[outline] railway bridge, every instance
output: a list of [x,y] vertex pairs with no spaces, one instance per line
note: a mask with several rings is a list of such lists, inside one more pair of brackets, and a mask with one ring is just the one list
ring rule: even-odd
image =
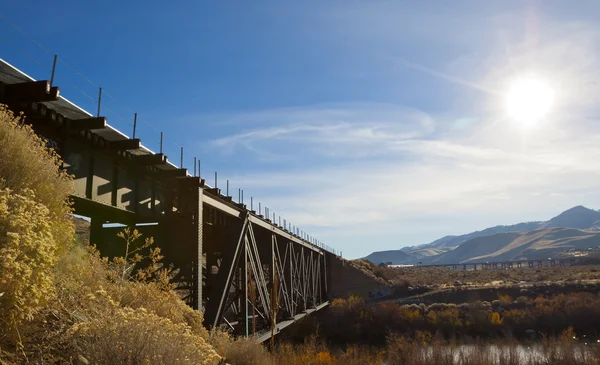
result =
[[339,258],[338,252],[271,216],[269,211],[258,211],[210,186],[200,177],[170,163],[164,153],[156,153],[143,146],[139,139],[131,138],[107,124],[107,118],[100,115],[100,108],[95,116],[71,103],[60,95],[60,89],[47,80],[35,80],[5,61],[0,60],[0,102],[16,112],[23,112],[27,123],[57,151],[64,161],[64,168],[75,177],[72,197],[75,214],[89,217],[91,222],[90,242],[97,245],[104,255],[122,255],[116,242],[114,223],[135,227],[147,237],[152,236],[162,251],[169,266],[175,269],[177,284],[186,293],[184,300],[195,309],[204,310],[206,327],[227,326],[238,335],[256,335],[262,342],[300,318],[328,306],[332,287],[331,268]]

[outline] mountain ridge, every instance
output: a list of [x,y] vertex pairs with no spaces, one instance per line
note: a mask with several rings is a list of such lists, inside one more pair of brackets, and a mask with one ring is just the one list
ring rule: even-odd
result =
[[[427,244],[405,247],[398,250],[391,250],[374,252],[364,258],[374,263],[389,262],[396,264],[433,264],[469,262],[476,258],[486,261],[495,260],[511,260],[526,256],[537,257],[543,253],[553,254],[566,249],[580,249],[587,245],[600,244],[600,212],[578,205],[563,212],[547,221],[537,221],[517,223],[512,225],[500,225],[461,235],[450,235],[442,237]],[[527,235],[531,232],[537,232],[539,244],[532,242]],[[508,255],[502,250],[511,245],[517,250],[512,252],[519,255]],[[561,233],[564,237],[558,238],[556,229],[570,229]],[[576,238],[585,235],[587,240],[581,241]],[[539,251],[542,246],[548,249]],[[530,250],[524,250],[528,247],[534,247]],[[400,250],[404,255],[396,254]]]

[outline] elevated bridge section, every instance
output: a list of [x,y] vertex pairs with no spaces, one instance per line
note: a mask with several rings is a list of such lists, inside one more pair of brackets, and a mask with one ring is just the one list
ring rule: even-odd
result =
[[204,180],[170,163],[163,153],[155,153],[144,147],[139,139],[131,138],[107,124],[107,118],[84,111],[61,96],[59,88],[46,81],[37,81],[0,59],[0,102],[26,117],[25,121],[56,150],[63,159],[65,169],[74,176],[73,200],[75,213],[91,219],[91,241],[106,255],[123,255],[125,247],[114,245],[114,229],[106,226],[113,223],[135,226],[147,237],[152,236],[162,250],[169,266],[176,270],[179,288],[187,294],[183,298],[194,308],[204,310],[206,327],[227,326],[240,336],[257,335],[261,341],[267,339],[299,318],[326,307],[329,303],[331,280],[329,269],[337,256],[335,251],[317,241],[304,239],[300,235],[225,195],[218,188],[208,186]]

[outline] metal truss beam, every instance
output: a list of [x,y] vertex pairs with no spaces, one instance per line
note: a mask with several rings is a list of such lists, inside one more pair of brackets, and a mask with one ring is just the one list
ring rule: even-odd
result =
[[303,316],[327,305],[322,289],[326,279],[321,268],[325,256],[314,250],[263,229],[261,225],[254,224],[249,213],[243,220],[245,222],[230,241],[230,246],[225,249],[215,285],[219,290],[211,296],[207,302],[205,316],[207,322],[211,327],[226,326],[232,329],[238,334],[246,336],[255,336],[263,341]]

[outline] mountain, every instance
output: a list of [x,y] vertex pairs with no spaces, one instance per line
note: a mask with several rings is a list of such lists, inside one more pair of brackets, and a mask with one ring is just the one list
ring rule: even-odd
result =
[[[416,252],[429,252],[435,255],[441,253],[453,250],[465,242],[475,238],[488,236],[500,233],[514,232],[527,231],[543,227],[546,222],[529,222],[525,223],[520,223],[512,225],[501,225],[492,227],[482,230],[458,236],[446,236],[427,244],[403,248],[402,251],[409,254],[412,254]],[[428,249],[432,249],[434,250],[426,251]],[[432,255],[423,255],[427,257]]]
[[553,218],[544,224],[544,227],[563,227],[583,229],[592,229],[596,230],[600,229],[600,212],[586,208],[582,206],[576,206],[564,212]]
[[584,248],[600,246],[600,212],[581,206],[576,206],[547,221],[518,223],[513,225],[501,225],[458,236],[445,236],[431,243],[394,250],[375,252],[364,258],[377,264],[381,262],[392,262],[396,264],[415,264],[419,262],[426,264],[435,264],[507,260],[546,258],[572,248]]
[[583,230],[571,228],[541,228],[534,231],[501,233],[485,237],[479,237],[468,241],[453,250],[431,258],[426,264],[442,264],[475,262],[520,260],[529,259],[545,259],[551,257],[558,257],[561,253],[570,249],[586,249],[590,247],[596,247],[600,245],[600,232]]
[[384,262],[392,262],[392,264],[401,264],[416,261],[416,257],[408,254],[400,250],[391,250],[387,251],[382,251],[374,252],[364,258],[371,262],[377,264]]

